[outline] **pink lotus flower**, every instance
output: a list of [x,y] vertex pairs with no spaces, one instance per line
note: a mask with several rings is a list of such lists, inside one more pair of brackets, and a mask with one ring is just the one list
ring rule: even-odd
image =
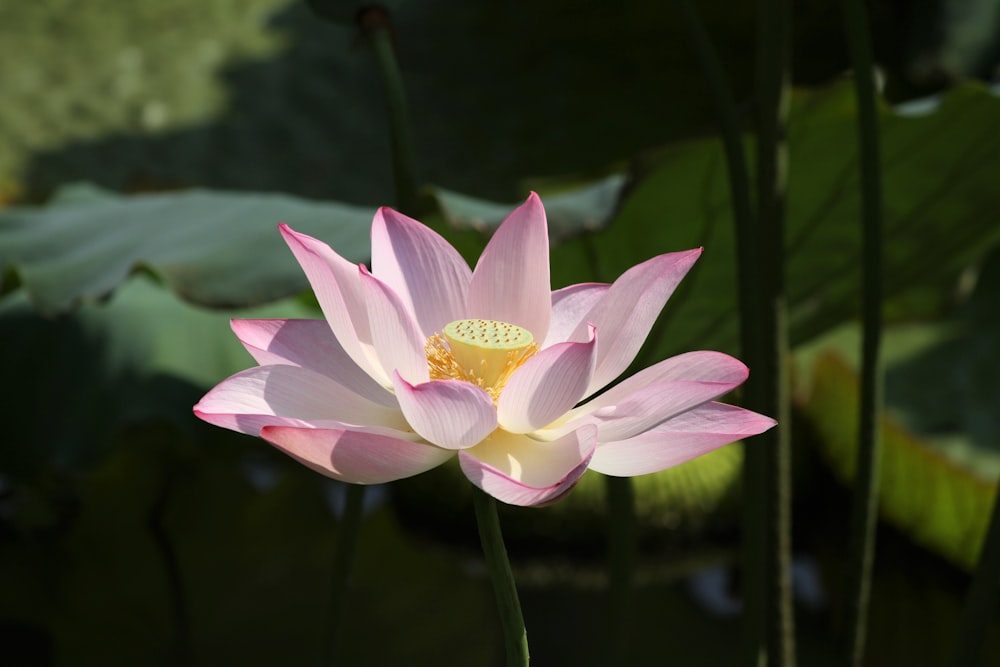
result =
[[195,407],[195,414],[209,423],[261,437],[319,473],[347,482],[369,485],[404,478],[438,466],[457,453],[462,471],[472,483],[505,503],[530,506],[550,503],[567,493],[588,468],[610,475],[631,476],[660,471],[774,426],[772,418],[713,401],[745,381],[748,368],[729,355],[708,351],[691,352],[662,361],[581,404],[619,376],[633,360],[665,302],[701,253],[701,249],[659,255],[626,271],[614,284],[580,284],[550,291],[547,220],[540,198],[533,193],[497,230],[473,270],[441,236],[414,220],[385,207],[376,212],[372,228],[372,270],[350,263],[320,241],[281,225],[279,229],[308,277],[326,320],[233,320],[233,330],[260,366],[237,373],[214,387]]

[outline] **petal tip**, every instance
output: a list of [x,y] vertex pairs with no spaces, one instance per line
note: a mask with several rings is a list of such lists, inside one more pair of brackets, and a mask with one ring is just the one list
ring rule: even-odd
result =
[[293,244],[310,252],[314,252],[308,245],[308,241],[314,241],[318,243],[323,243],[308,235],[298,232],[285,223],[279,223],[278,228],[282,236],[288,245],[294,249]]

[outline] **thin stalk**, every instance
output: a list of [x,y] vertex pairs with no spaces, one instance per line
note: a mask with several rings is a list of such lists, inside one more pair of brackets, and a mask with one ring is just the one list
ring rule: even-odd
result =
[[[726,161],[732,209],[738,246],[740,304],[741,310],[741,330],[745,336],[756,331],[750,324],[756,316],[756,310],[747,310],[746,306],[759,296],[758,284],[760,259],[756,244],[755,222],[750,181],[744,149],[743,131],[730,85],[717,54],[691,0],[675,0],[694,48],[695,53],[708,81],[720,127],[722,143]],[[744,341],[743,346],[745,350],[756,346]]]
[[[634,484],[631,477],[604,476],[608,511],[607,548],[607,571],[608,581],[606,662],[608,664],[628,664],[627,656],[630,643],[631,612],[636,554]],[[591,269],[591,279],[597,282],[606,282],[592,234],[583,234],[581,241]],[[647,354],[652,347],[648,340],[643,352]]]
[[[360,11],[357,17],[357,24],[373,50],[384,87],[389,118],[396,207],[404,213],[415,215],[418,201],[414,147],[405,92],[392,40],[391,25],[388,11],[383,7],[375,5]],[[347,589],[353,567],[362,517],[365,489],[363,485],[347,484],[344,505],[334,557],[327,626],[330,630],[326,637],[323,664],[338,664],[337,655],[340,644]]]
[[879,426],[882,398],[882,379],[880,355],[882,308],[882,275],[883,257],[880,153],[874,72],[867,16],[861,0],[844,0],[843,7],[857,101],[862,208],[862,351],[860,390],[858,447],[846,576],[848,602],[844,627],[844,664],[860,666],[863,661],[875,544],[879,472],[881,453]]
[[[746,387],[746,404],[750,408],[776,418],[780,426],[757,438],[746,450],[750,460],[746,468],[744,494],[765,494],[766,526],[750,525],[749,530],[762,530],[764,547],[766,649],[762,652],[760,638],[750,635],[746,648],[745,663],[751,665],[767,664],[771,667],[788,667],[795,664],[794,615],[791,593],[791,490],[790,467],[790,414],[788,396],[788,353],[785,288],[785,225],[788,152],[786,138],[790,88],[790,40],[792,7],[790,0],[763,0],[758,9],[756,94],[757,128],[757,215],[760,243],[760,286],[763,307],[756,317],[762,342],[762,356],[748,359],[755,374]],[[760,576],[758,572],[748,572],[748,576]]]
[[389,119],[396,205],[404,214],[417,215],[418,193],[416,174],[416,161],[407,100],[400,70],[395,51],[389,13],[383,6],[372,6],[359,13],[358,24],[373,50],[381,76],[385,92]]
[[609,583],[608,656],[607,664],[628,664],[628,649],[631,639],[628,632],[631,625],[631,607],[635,565],[636,548],[634,494],[632,478],[605,476],[609,514],[608,537],[608,579]]
[[508,667],[526,667],[529,663],[527,635],[514,578],[508,558],[502,535],[495,499],[477,488],[473,488],[474,505],[482,548],[492,583],[496,599],[505,641]]
[[[736,239],[741,347],[743,357],[755,371],[747,385],[747,402],[763,403],[759,391],[755,398],[750,396],[757,381],[757,368],[769,363],[763,316],[765,304],[761,283],[761,249],[757,241],[762,236],[754,211],[742,130],[731,88],[717,54],[692,2],[688,0],[675,0],[697,58],[709,84],[720,128],[727,169]],[[744,664],[755,666],[767,663],[768,597],[765,536],[767,531],[768,448],[775,445],[758,440],[746,446],[743,473],[742,563],[743,581]]]
[[997,608],[998,598],[998,581],[1000,581],[1000,491],[995,498],[991,519],[980,554],[979,559],[959,621],[958,635],[951,664],[957,667],[972,667],[981,663],[981,649]]
[[332,582],[327,612],[327,629],[322,664],[327,665],[339,664],[337,653],[340,645],[347,592],[356,552],[364,502],[365,486],[347,483],[345,493],[345,501],[338,530],[331,576]]
[[147,518],[147,525],[162,559],[166,578],[171,612],[172,628],[171,658],[174,665],[187,665],[193,663],[190,616],[180,564],[174,544],[165,523],[166,509],[173,491],[176,472],[169,472],[151,509]]

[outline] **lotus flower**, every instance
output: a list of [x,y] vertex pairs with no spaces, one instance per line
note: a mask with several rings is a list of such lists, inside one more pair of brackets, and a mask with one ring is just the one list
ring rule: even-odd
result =
[[701,249],[659,255],[628,270],[612,284],[586,283],[550,290],[547,222],[541,200],[533,193],[497,230],[472,271],[453,247],[429,227],[388,208],[379,209],[373,220],[371,271],[344,259],[323,242],[280,225],[280,231],[310,281],[326,320],[233,320],[234,332],[259,365],[231,376],[215,387],[195,406],[195,414],[209,423],[260,437],[324,475],[350,483],[382,483],[422,473],[457,455],[462,472],[473,484],[505,503],[528,506],[548,504],[567,494],[588,468],[613,476],[634,476],[666,469],[773,426],[774,420],[740,408],[713,402],[745,381],[749,370],[738,360],[714,351],[689,352],[660,362],[592,397],[620,375],[633,360],[665,302],[700,255]]

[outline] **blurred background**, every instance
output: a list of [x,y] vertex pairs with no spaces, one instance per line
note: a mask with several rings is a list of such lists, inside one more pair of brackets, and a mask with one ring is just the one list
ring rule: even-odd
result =
[[[208,426],[193,418],[191,407],[215,382],[252,364],[228,329],[229,317],[317,317],[307,285],[274,228],[283,219],[357,261],[367,260],[367,229],[375,207],[394,202],[389,129],[381,74],[349,2],[335,6],[344,21],[323,21],[301,0],[41,1],[0,4],[0,385],[5,431],[0,448],[0,663],[14,665],[120,665],[313,664],[324,633],[343,488],[280,456],[265,443]],[[417,214],[474,260],[503,215],[535,188],[546,203],[553,234],[553,286],[615,279],[625,268],[658,253],[705,245],[705,255],[670,302],[637,365],[695,348],[738,353],[733,225],[712,97],[675,4],[405,2],[387,4],[412,122],[422,196]],[[1000,69],[1000,6],[990,0],[869,3],[883,88],[882,139],[887,247],[886,416],[880,527],[869,635],[870,665],[940,664],[947,655],[1000,475],[1000,220]],[[787,272],[794,360],[795,553],[801,664],[831,665],[857,417],[858,189],[854,109],[839,4],[832,0],[795,1]],[[503,645],[475,529],[468,487],[447,468],[369,492],[339,664],[500,665]],[[624,664],[733,664],[739,647],[739,444],[680,467],[636,480],[641,555]],[[590,472],[567,500],[545,509],[503,508],[502,517],[536,664],[608,665],[604,560],[607,523],[601,478]],[[750,127],[755,19],[753,4],[726,0],[698,6]],[[994,632],[982,664],[1000,664],[1000,632]]]

